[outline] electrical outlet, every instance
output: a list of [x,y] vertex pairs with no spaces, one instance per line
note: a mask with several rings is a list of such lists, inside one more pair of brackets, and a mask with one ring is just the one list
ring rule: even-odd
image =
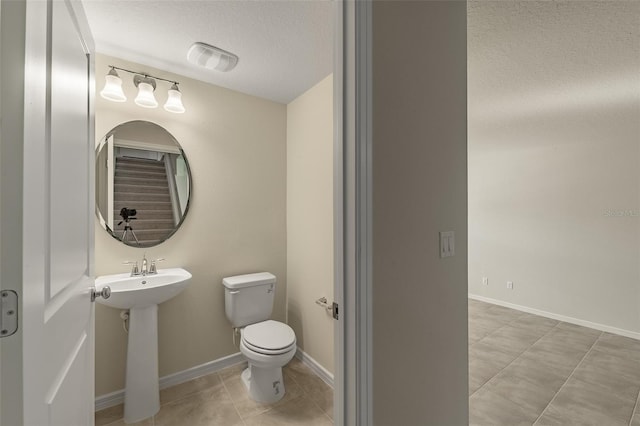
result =
[[511,289],[512,291],[513,287],[513,282],[509,281],[507,283],[507,289]]
[[488,277],[483,277],[482,280],[482,284],[486,286],[487,284],[488,286]]

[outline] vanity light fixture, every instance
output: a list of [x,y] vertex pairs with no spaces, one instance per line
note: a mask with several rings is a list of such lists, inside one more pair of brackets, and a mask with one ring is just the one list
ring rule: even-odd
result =
[[174,113],[184,113],[185,109],[181,99],[182,95],[178,88],[178,82],[133,71],[117,67],[110,65],[110,70],[106,77],[106,81],[105,86],[100,93],[103,98],[117,102],[123,102],[127,100],[122,89],[122,82],[116,70],[127,72],[134,75],[133,80],[134,85],[138,88],[138,93],[134,101],[139,106],[146,108],[155,108],[159,105],[154,94],[157,85],[156,80],[164,81],[172,84],[168,92],[168,97],[164,107],[166,111]]
[[134,84],[138,89],[138,94],[134,101],[137,105],[146,108],[155,108],[159,105],[155,98],[154,93],[156,86],[155,80],[147,76],[136,74],[133,80]]
[[178,88],[177,84],[175,82],[171,87],[168,92],[168,98],[164,106],[164,109],[170,112],[177,113],[184,113],[185,109],[182,103],[181,98],[182,95]]
[[127,98],[126,97],[122,89],[122,81],[114,67],[112,67],[109,72],[105,77],[106,81],[103,89],[100,93],[103,98],[116,102],[125,102]]

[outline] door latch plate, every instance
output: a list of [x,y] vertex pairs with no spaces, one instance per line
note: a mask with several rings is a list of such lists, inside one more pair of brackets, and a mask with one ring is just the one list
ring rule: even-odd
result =
[[335,320],[338,320],[339,318],[339,307],[338,303],[334,302],[332,304],[332,315]]
[[0,338],[13,335],[18,329],[18,296],[16,292],[12,290],[2,290],[0,293]]

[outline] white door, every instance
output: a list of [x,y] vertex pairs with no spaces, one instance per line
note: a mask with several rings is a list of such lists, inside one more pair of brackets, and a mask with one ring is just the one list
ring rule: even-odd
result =
[[[21,367],[16,360],[3,358],[2,370],[19,368],[22,372],[22,383],[16,383],[16,389],[21,388],[21,416],[23,425],[92,425],[94,398],[94,308],[90,298],[90,290],[93,286],[93,168],[93,60],[92,41],[80,2],[27,0],[25,14],[24,106],[23,139],[22,242],[16,241],[16,247],[22,246],[22,279],[16,290],[21,293],[20,334],[22,341]],[[3,350],[9,343],[8,337],[3,343]]]

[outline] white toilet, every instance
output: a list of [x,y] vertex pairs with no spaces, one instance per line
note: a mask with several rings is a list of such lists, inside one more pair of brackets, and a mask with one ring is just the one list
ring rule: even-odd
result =
[[269,320],[272,312],[275,292],[276,277],[269,273],[263,272],[223,278],[225,290],[225,307],[226,315],[234,328],[241,328],[240,352],[248,359],[248,368],[243,371],[241,377],[252,399],[262,403],[273,403],[284,397],[285,389],[281,368],[292,359],[296,351],[296,337],[294,331],[286,324],[277,321]]

